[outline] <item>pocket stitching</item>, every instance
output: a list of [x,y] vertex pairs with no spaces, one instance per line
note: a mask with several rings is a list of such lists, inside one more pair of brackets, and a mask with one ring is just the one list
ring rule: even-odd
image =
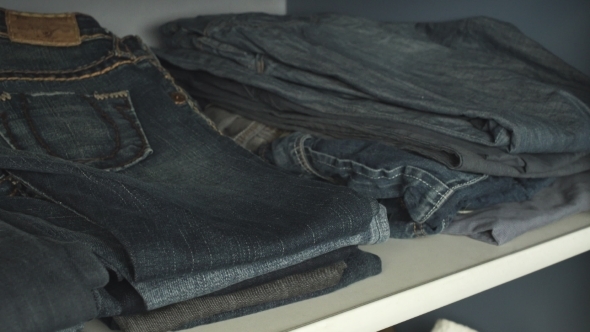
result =
[[8,117],[5,111],[1,113],[0,116],[2,120],[2,124],[6,131],[7,132],[8,140],[13,149],[19,150],[23,150],[22,149],[17,142],[15,137],[9,125],[8,124]]
[[[122,148],[121,143],[120,128],[102,107],[98,105],[97,100],[112,99],[116,98],[123,100],[123,104],[112,104],[113,107],[122,118],[127,121],[136,133],[137,137],[141,141],[141,145],[137,153],[129,159],[106,168],[107,169],[115,169],[124,167],[135,162],[145,154],[148,147],[148,143],[145,135],[134,119],[130,118],[124,111],[133,109],[130,103],[127,91],[120,91],[118,92],[90,96],[82,95],[78,95],[83,99],[98,113],[103,120],[113,128],[115,135],[115,147],[109,155],[100,157],[84,159],[74,159],[69,161],[82,163],[86,163],[94,161],[102,161],[115,158]],[[20,108],[24,116],[30,130],[35,140],[49,155],[66,160],[69,160],[58,155],[52,151],[50,146],[45,141],[37,131],[34,123],[28,111],[28,105],[25,93],[20,93]],[[0,117],[3,126],[6,131],[8,140],[14,149],[23,150],[13,133],[9,124],[10,120],[6,112],[1,112]]]
[[124,98],[124,106],[118,105],[114,105],[115,109],[119,112],[122,117],[129,122],[131,126],[136,132],[141,141],[141,148],[136,154],[133,158],[128,161],[114,167],[112,168],[122,167],[126,166],[134,162],[139,159],[145,154],[148,144],[147,139],[145,135],[137,123],[126,114],[125,115],[123,107],[128,110],[132,109],[131,105],[129,101],[129,97]]

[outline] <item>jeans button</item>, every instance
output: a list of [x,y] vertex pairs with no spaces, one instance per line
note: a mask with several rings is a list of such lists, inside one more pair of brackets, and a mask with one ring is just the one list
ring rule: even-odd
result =
[[173,92],[169,94],[171,95],[170,96],[175,103],[177,104],[181,104],[185,102],[186,102],[186,96],[183,94],[179,92]]

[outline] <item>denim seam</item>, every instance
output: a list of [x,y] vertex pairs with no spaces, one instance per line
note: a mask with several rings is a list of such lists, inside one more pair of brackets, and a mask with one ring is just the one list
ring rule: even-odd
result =
[[117,98],[125,98],[129,97],[128,90],[123,90],[121,91],[109,93],[105,93],[99,94],[96,90],[95,92],[92,96],[97,100],[101,100]]
[[312,235],[313,243],[313,244],[317,244],[316,243],[315,233],[314,233],[312,228],[307,224],[305,224],[306,226],[310,231]]
[[[44,149],[45,149],[48,154],[52,156],[60,157],[54,153],[49,146],[45,141],[39,134],[31,117],[29,110],[29,105],[27,101],[26,97],[24,93],[19,93],[21,110],[24,116],[30,130],[38,144]],[[8,125],[8,120],[7,123]]]
[[112,35],[98,33],[98,34],[89,35],[85,35],[81,36],[82,41],[87,41],[101,38],[108,39],[112,38]]
[[[65,70],[43,71],[18,71],[18,73],[32,74],[49,73],[53,73],[57,74],[64,73],[68,73],[87,69],[95,66],[113,57],[115,55],[112,51],[106,55],[97,60],[94,61],[89,64],[88,64],[71,69]],[[0,74],[5,73],[16,72],[12,70],[6,70],[4,71],[0,71]]]
[[[126,101],[125,106],[128,110],[132,109],[127,92],[124,97],[116,97],[121,95],[121,91],[116,93],[90,96],[81,96],[100,116],[107,123],[112,126],[115,134],[115,147],[110,154],[105,156],[92,158],[73,160],[75,162],[85,163],[95,161],[102,161],[115,158],[121,150],[121,136],[119,127],[114,121],[92,98],[99,100],[107,98],[122,98]],[[144,134],[134,121],[123,112],[122,106],[116,105],[114,107],[121,117],[126,120],[135,131],[137,136],[141,142],[141,148],[130,160],[126,160],[119,164],[114,165],[105,169],[111,169],[122,168],[135,162],[145,155],[148,145],[147,140]],[[37,142],[49,155],[65,159],[53,152],[50,147],[41,136],[36,129],[33,120],[28,111],[28,106],[25,95],[21,93],[21,110],[34,137]],[[9,119],[4,111],[0,116],[3,126],[7,133],[9,141],[13,148],[18,150],[22,150],[16,138],[13,134],[9,125]]]
[[[490,141],[472,135],[466,134],[461,133],[450,130],[445,127],[438,126],[427,123],[420,121],[416,121],[411,123],[406,124],[420,124],[427,128],[443,133],[452,137],[456,137],[470,140],[474,142],[477,142],[483,145],[487,146],[498,147],[502,147],[495,144],[490,144]],[[502,127],[502,128],[507,130],[507,128]],[[491,142],[494,143],[496,142]]]
[[476,178],[464,183],[456,185],[450,189],[453,190],[459,189],[463,187],[468,186],[480,181],[488,178],[490,176],[486,174],[485,174],[478,177]]
[[422,224],[418,222],[414,222],[413,225],[414,235],[419,236],[425,236],[427,235],[424,229]]
[[[31,190],[40,196],[62,207],[89,222],[101,228],[106,230],[112,234],[107,228],[95,222],[91,219],[67,205],[60,201],[55,199],[49,195],[42,191],[38,189],[23,179],[8,171],[6,171],[10,177],[17,180],[28,187]],[[93,250],[93,252],[101,261],[104,265],[110,268],[114,271],[120,275],[126,275],[122,273],[109,264],[105,264],[105,263]],[[127,253],[127,259],[133,262],[134,260],[131,254]],[[130,272],[133,277],[135,273],[133,269],[133,264],[131,264]],[[122,245],[119,239],[113,234],[114,238]]]
[[[118,38],[114,38],[113,40],[114,50],[114,54],[119,57],[123,57],[132,59],[136,57],[135,56],[126,44],[122,42],[122,40]],[[121,44],[125,49],[125,51],[124,52],[121,48]]]
[[[377,231],[378,236],[377,237],[373,237],[374,240],[370,243],[367,244],[375,244],[387,239],[390,237],[390,231],[389,224],[387,220],[387,217],[385,217],[385,222],[382,222],[382,220],[376,220],[376,227],[372,227],[371,226],[371,231],[375,228]],[[379,204],[379,209],[375,216],[374,215],[373,219],[379,218],[381,210],[386,208]],[[387,216],[387,212],[385,212],[385,216]],[[383,235],[387,234],[387,236]],[[373,235],[373,231],[372,234],[370,235]]]
[[95,222],[90,219],[84,215],[71,208],[65,204],[57,200],[52,198],[52,197],[40,190],[35,187],[23,179],[9,171],[7,171],[10,177],[14,178],[28,187],[33,191],[39,195],[49,200],[50,201],[63,207],[93,224],[94,224],[102,228],[106,228]]
[[103,307],[103,303],[102,298],[98,292],[97,289],[92,289],[91,291],[94,301],[96,308],[96,312],[99,313],[102,311],[99,309]]
[[[130,60],[125,60],[117,62],[112,65],[94,73],[86,74],[80,76],[59,78],[54,76],[44,77],[21,77],[17,76],[7,77],[0,77],[0,81],[22,80],[23,81],[68,81],[79,80],[93,77],[101,75],[114,69],[122,65],[136,63],[148,58],[148,56],[143,56]],[[44,74],[44,72],[36,72],[36,74]]]
[[[445,201],[453,192],[453,188],[448,188],[445,184],[441,182],[442,185],[448,189],[444,194],[440,193],[437,189],[422,179],[412,175],[403,173],[399,173],[392,177],[371,177],[362,173],[355,172],[353,173],[372,179],[385,178],[389,179],[393,179],[400,176],[412,178],[422,183],[428,187],[438,195],[441,196],[437,202],[433,205],[429,203],[424,205],[431,206],[425,216],[415,222],[419,223],[423,223],[439,208],[441,203]],[[308,148],[309,151],[318,154],[320,154],[333,159],[338,159],[339,161],[348,162],[370,170],[375,171],[375,170],[359,163],[349,160],[342,160],[331,156],[326,154],[316,152]],[[338,169],[352,170],[351,168],[343,167],[338,168],[332,165],[317,159],[314,159],[314,161],[325,165],[331,167]],[[405,166],[408,168],[417,169],[435,178],[433,175],[421,169],[415,167],[409,166]],[[399,169],[403,167],[401,166],[389,171],[391,172]],[[383,171],[388,172],[388,170],[380,169]],[[468,184],[472,181],[472,179]]]
[[419,222],[423,223],[424,222],[428,219],[437,211],[441,204],[445,201],[458,189],[469,186],[487,178],[488,178],[488,175],[483,175],[479,177],[462,184],[454,186],[447,191],[444,196],[443,196],[436,202],[428,213]]
[[254,60],[256,63],[255,67],[258,74],[262,74],[264,71],[265,64],[264,63],[264,56],[260,54],[260,58],[256,57]]
[[[431,185],[425,181],[419,178],[409,174],[399,173],[394,176],[390,177],[373,177],[361,173],[355,172],[355,174],[371,179],[393,179],[401,176],[408,177],[415,179],[421,182],[425,185],[432,189],[434,192],[440,196],[444,196],[438,190]],[[333,159],[337,159],[343,162],[348,162],[359,166],[372,171],[381,171],[390,173],[404,167],[404,166],[401,166],[391,170],[378,169],[380,170],[373,169],[359,163],[349,160],[344,160],[332,157]],[[337,167],[333,165],[324,162],[320,160],[315,159],[315,162],[317,162],[336,169],[351,170],[351,168],[347,167]],[[405,166],[406,168],[418,169],[423,172],[428,174],[434,178],[434,176],[427,172],[421,169],[415,167],[409,166]],[[318,153],[308,148],[312,152],[326,156],[331,157],[331,156],[322,153]],[[440,183],[444,186],[448,188],[444,183]]]
[[110,167],[112,169],[119,168],[123,168],[129,165],[131,165],[138,161],[150,150],[148,141],[146,136],[142,129],[138,124],[138,121],[133,121],[128,115],[124,113],[124,109],[134,111],[133,107],[129,100],[129,95],[124,99],[125,103],[125,106],[116,105],[114,106],[117,111],[126,120],[130,123],[131,127],[135,130],[137,135],[141,141],[141,148],[136,154],[133,158],[120,165],[116,166]]
[[243,130],[233,137],[233,140],[237,143],[241,145],[250,140],[257,135],[258,125],[258,123],[254,122],[252,122]]
[[202,113],[199,108],[194,102],[188,93],[182,88],[176,84],[174,79],[167,70],[163,68],[157,58],[151,50],[145,46],[145,44],[141,43],[142,47],[149,55],[137,58],[138,60],[144,58],[148,60],[178,92],[186,96],[187,105],[198,115],[216,132],[220,135],[224,136],[222,132],[218,129],[214,122]]
[[[379,179],[384,178],[389,179],[393,179],[400,176],[409,177],[417,180],[433,190],[437,195],[441,196],[437,202],[431,207],[424,217],[417,221],[419,223],[423,223],[427,220],[439,209],[441,204],[457,190],[463,187],[471,185],[487,178],[489,175],[483,175],[463,183],[450,188],[440,181],[442,185],[447,188],[444,194],[439,191],[434,187],[422,179],[412,175],[408,174],[399,173],[391,177],[374,177],[361,173],[356,172],[354,173],[371,179]],[[336,159],[342,162],[354,164],[360,167],[371,171],[391,173],[403,167],[401,166],[391,170],[379,169],[373,169],[354,161],[347,159],[345,160],[333,157],[333,156],[312,150],[311,148],[307,147],[309,152],[316,155],[321,155],[332,159]],[[352,171],[351,167],[337,167],[322,161],[318,159],[314,159],[314,161],[333,168]],[[436,179],[436,177],[429,173],[421,169],[411,166],[406,166],[406,167],[419,170],[431,176]]]
[[304,144],[306,140],[312,137],[311,135],[303,135],[298,137],[294,143],[293,151],[300,165],[308,172],[328,181],[333,182],[331,178],[323,176],[314,170],[309,163],[309,162],[305,157],[305,148]]

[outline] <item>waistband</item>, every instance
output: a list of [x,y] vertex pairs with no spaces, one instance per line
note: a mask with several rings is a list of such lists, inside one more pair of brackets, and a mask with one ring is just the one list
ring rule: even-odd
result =
[[[92,17],[88,15],[80,13],[49,14],[24,13],[16,11],[12,11],[14,13],[28,14],[40,17],[43,17],[71,15],[75,18],[81,36],[88,36],[98,34],[109,34],[108,30],[100,26],[100,24]],[[8,10],[0,7],[0,33],[8,33],[8,29],[6,20],[7,12],[11,12]]]
[[75,80],[99,75],[124,64],[133,64],[148,58],[153,60],[154,56],[137,36],[118,37],[103,27],[91,16],[79,13],[45,14],[18,12],[0,8],[0,77],[0,82],[8,80]]

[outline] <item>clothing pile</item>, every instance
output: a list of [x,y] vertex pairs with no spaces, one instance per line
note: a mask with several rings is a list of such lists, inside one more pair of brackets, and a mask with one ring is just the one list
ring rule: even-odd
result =
[[[161,27],[167,47],[154,50],[175,79],[196,99],[211,106],[214,121],[221,124],[238,143],[260,131],[259,147],[246,146],[268,162],[291,173],[348,187],[367,197],[376,199],[387,208],[392,238],[409,238],[440,233],[463,234],[496,244],[504,243],[528,230],[588,208],[586,190],[590,183],[590,79],[523,34],[513,25],[484,17],[433,23],[403,23],[381,22],[336,14],[323,14],[307,16],[284,16],[250,13],[204,16],[171,22]],[[244,120],[252,120],[252,126],[268,126],[267,130],[242,128]],[[530,202],[536,192],[550,184],[539,201]],[[282,130],[280,137],[268,136],[269,130]],[[245,119],[232,125],[238,115]]]
[[[168,47],[152,51],[135,36],[118,38],[86,14],[32,14],[0,9],[0,294],[0,318],[4,331],[79,331],[86,320],[98,318],[123,331],[165,331],[182,329],[244,315],[325,294],[381,272],[379,257],[359,250],[357,245],[378,244],[391,237],[408,238],[444,232],[467,234],[499,243],[530,229],[528,225],[504,232],[502,239],[485,227],[508,229],[512,220],[525,217],[540,225],[587,208],[590,164],[590,140],[585,132],[590,126],[590,80],[505,23],[483,18],[432,24],[384,23],[337,15],[297,17],[256,14],[207,16],[172,22],[161,27]],[[534,200],[542,194],[556,202],[549,217]],[[576,195],[564,194],[576,186]],[[527,203],[541,208],[528,210]]]

